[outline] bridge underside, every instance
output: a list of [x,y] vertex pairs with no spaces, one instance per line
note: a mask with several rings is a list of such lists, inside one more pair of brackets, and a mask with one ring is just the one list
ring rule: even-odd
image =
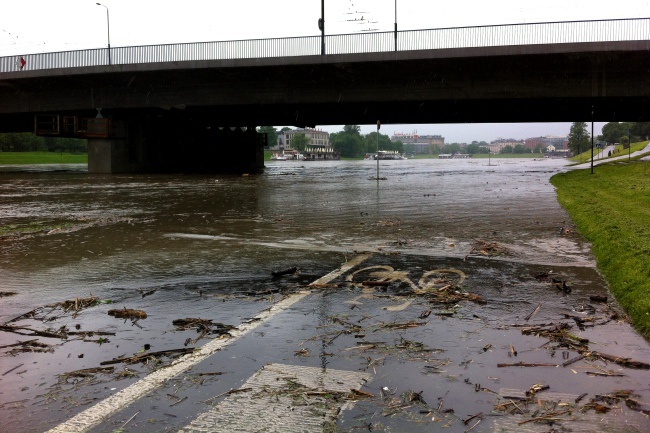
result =
[[[0,131],[33,131],[33,115],[43,113],[60,113],[93,118],[97,113],[128,124],[128,137],[115,137],[112,144],[116,158],[108,166],[112,170],[161,170],[208,165],[226,159],[228,168],[238,159],[246,160],[243,169],[261,165],[259,140],[253,137],[252,126],[273,125],[309,126],[351,124],[374,124],[379,119],[383,124],[611,121],[650,121],[650,41],[481,48],[288,58],[181,62],[172,64],[114,65],[95,70],[56,70],[46,76],[29,73],[0,80]],[[236,137],[230,127],[249,127],[248,132]],[[97,142],[97,151],[106,148],[106,143]]]

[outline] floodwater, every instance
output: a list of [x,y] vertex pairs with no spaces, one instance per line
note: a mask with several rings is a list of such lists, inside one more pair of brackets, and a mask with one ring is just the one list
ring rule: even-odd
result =
[[[128,421],[123,431],[178,431],[206,407],[204,400],[235,387],[269,361],[369,372],[374,376],[364,389],[375,395],[338,414],[340,431],[464,431],[476,424],[472,431],[549,431],[549,419],[567,418],[564,405],[550,409],[538,401],[524,416],[511,406],[495,410],[511,390],[527,391],[536,384],[548,385],[550,392],[584,397],[574,405],[570,427],[600,424],[603,431],[648,431],[650,424],[646,414],[629,408],[631,399],[647,410],[650,400],[650,376],[647,370],[630,369],[600,358],[577,361],[565,367],[496,367],[500,363],[561,364],[580,354],[577,348],[545,337],[521,334],[522,326],[570,323],[572,335],[589,340],[589,350],[646,362],[650,359],[650,346],[628,326],[614,303],[591,304],[589,295],[608,296],[606,285],[596,270],[589,244],[575,232],[548,179],[566,168],[564,160],[477,160],[380,161],[378,181],[376,161],[271,162],[262,176],[185,175],[89,175],[78,167],[0,171],[0,291],[18,293],[0,298],[0,324],[24,327],[23,334],[0,331],[0,416],[7,431],[45,431],[149,373],[157,364],[118,366],[112,375],[67,378],[64,373],[101,366],[100,362],[141,352],[145,344],[157,351],[199,346],[214,337],[197,338],[197,333],[174,329],[171,320],[200,317],[235,326],[361,253],[370,253],[366,263],[338,279],[341,289],[325,289],[302,300],[288,320],[278,316],[268,328],[236,343],[202,369],[226,372],[196,381],[167,383],[157,394],[137,402],[131,412],[118,413],[93,431],[115,431]],[[403,294],[410,282],[422,288],[438,268],[447,277],[458,277],[461,290],[480,296],[485,302],[466,300],[444,303]],[[76,313],[49,306],[23,318],[23,314],[64,301],[92,297],[107,302]],[[111,335],[61,339],[29,335],[31,329],[58,331],[106,331]],[[595,397],[620,390],[632,390],[632,397],[611,397],[607,414],[585,406]],[[112,308],[142,309],[149,317],[139,321],[120,320],[105,314]],[[392,285],[382,291],[353,284],[363,279],[389,279]],[[534,278],[543,272],[566,282],[572,291],[559,289],[544,278]],[[299,273],[272,279],[271,272],[296,267]],[[544,430],[533,430],[538,421],[520,425],[537,410]],[[36,339],[49,346],[25,348],[14,343]],[[413,351],[413,344],[397,344],[393,341],[421,342],[428,350]],[[356,323],[369,329],[351,331],[340,323]],[[419,325],[393,328],[388,324],[414,321]],[[179,388],[188,398],[177,405],[175,399]],[[417,393],[405,405],[403,394]]]

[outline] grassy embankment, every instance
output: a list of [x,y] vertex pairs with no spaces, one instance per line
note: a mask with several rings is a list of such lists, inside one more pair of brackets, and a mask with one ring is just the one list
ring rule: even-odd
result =
[[650,340],[650,163],[638,161],[600,165],[592,175],[588,169],[558,174],[551,178],[551,182],[557,189],[559,202],[566,208],[578,229],[593,245],[592,250],[597,259],[598,267],[606,279],[613,294],[632,319],[633,325],[646,339]]
[[[649,142],[647,141],[642,141],[644,142],[632,143],[630,150],[625,149],[623,145],[616,145],[612,154],[609,158],[619,157],[628,155],[628,152],[633,153],[641,150],[647,146]],[[573,162],[578,164],[587,162],[591,161],[591,148],[569,159]],[[595,159],[599,158],[599,153],[600,149],[594,149],[594,157]]]
[[74,154],[68,153],[46,152],[0,152],[0,165],[40,164],[69,164],[73,163],[78,164],[88,163],[88,157],[87,153]]

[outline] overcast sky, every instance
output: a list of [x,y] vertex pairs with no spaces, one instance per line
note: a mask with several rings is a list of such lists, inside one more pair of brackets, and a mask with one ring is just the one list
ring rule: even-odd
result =
[[[317,21],[321,14],[321,0],[100,0],[105,7],[96,5],[97,0],[1,0],[0,5],[0,56],[104,47],[108,44],[107,7],[110,20],[110,41],[112,47],[153,44],[319,35]],[[326,34],[354,33],[372,31],[392,31],[396,21],[400,30],[515,23],[645,17],[650,17],[650,1],[632,0],[607,1],[603,0],[457,0],[445,1],[423,0],[325,0]],[[417,131],[421,134],[441,134],[450,142],[490,141],[498,138],[524,138],[532,136],[568,134],[570,123],[556,124],[404,125],[383,125],[381,133]],[[363,133],[375,130],[375,126],[362,126]],[[602,123],[597,123],[594,129],[596,135],[601,133]],[[339,126],[322,128],[328,130],[340,130]]]

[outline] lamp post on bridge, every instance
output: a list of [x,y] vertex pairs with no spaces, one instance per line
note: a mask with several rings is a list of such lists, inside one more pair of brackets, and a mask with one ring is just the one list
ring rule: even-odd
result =
[[325,9],[324,4],[324,0],[321,0],[321,17],[318,22],[318,26],[321,31],[321,55],[325,55],[325,22],[324,11]]
[[110,33],[110,27],[109,8],[105,5],[98,2],[97,1],[96,5],[102,6],[107,9],[106,10],[107,24],[107,31],[108,51],[108,64],[111,65],[111,54]]
[[395,18],[394,27],[394,33],[395,47],[395,51],[397,51],[397,41],[398,37],[397,30],[397,0],[395,0],[394,3],[394,7],[395,15],[394,13]]

